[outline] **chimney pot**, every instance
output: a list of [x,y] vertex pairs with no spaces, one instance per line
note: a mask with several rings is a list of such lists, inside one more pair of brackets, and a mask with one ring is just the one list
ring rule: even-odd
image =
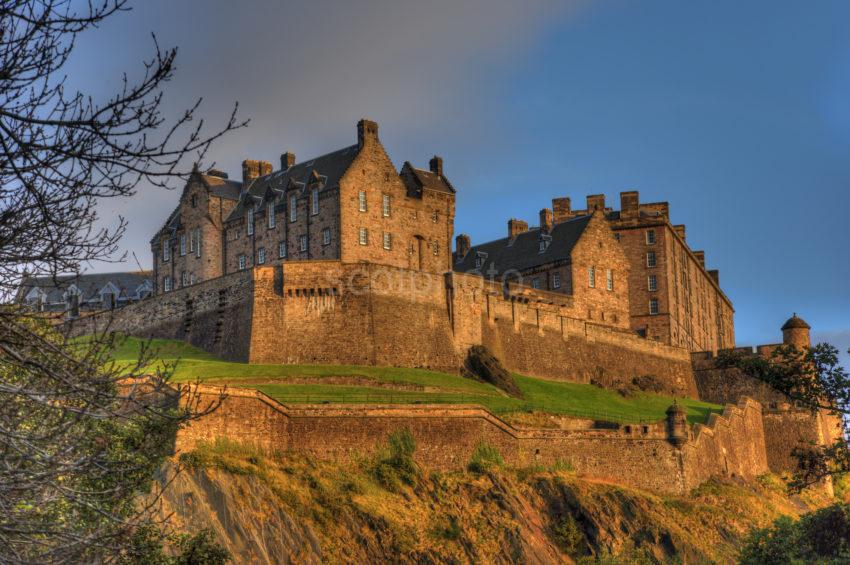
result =
[[589,195],[586,197],[587,203],[587,213],[592,214],[595,210],[599,210],[604,211],[605,207],[605,194],[597,194],[595,195]]
[[469,235],[465,234],[460,234],[456,236],[456,259],[459,260],[463,259],[469,251],[471,247],[471,239]]

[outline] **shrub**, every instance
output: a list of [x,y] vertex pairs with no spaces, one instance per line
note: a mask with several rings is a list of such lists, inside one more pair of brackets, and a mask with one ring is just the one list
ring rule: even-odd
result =
[[749,536],[740,554],[741,565],[759,564],[810,563],[837,564],[850,562],[850,504],[835,504],[828,507],[806,515],[796,522],[787,517],[780,518],[769,528],[755,530]]
[[502,467],[504,464],[503,458],[497,449],[485,443],[480,443],[475,450],[468,465],[468,470],[477,473],[485,473],[496,467]]
[[436,538],[452,541],[459,539],[462,532],[457,520],[454,516],[448,516],[446,522],[442,523],[438,523],[433,526],[430,533]]
[[386,445],[378,451],[372,466],[372,473],[378,483],[391,492],[396,492],[400,489],[402,484],[414,485],[418,479],[419,471],[413,457],[415,450],[415,440],[409,430],[403,430],[392,433],[389,437]]
[[584,536],[582,531],[577,522],[571,514],[565,514],[553,527],[554,540],[569,554],[573,556],[579,552],[582,547],[584,540]]

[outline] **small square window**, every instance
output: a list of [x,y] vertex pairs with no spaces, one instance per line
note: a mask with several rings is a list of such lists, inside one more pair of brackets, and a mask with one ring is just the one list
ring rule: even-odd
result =
[[279,242],[279,258],[285,258],[287,254],[287,245],[285,240],[283,240]]
[[391,201],[389,195],[384,194],[382,198],[382,215],[385,217],[389,217],[391,213]]
[[359,230],[359,244],[362,245],[367,245],[368,243],[368,232],[367,228],[362,228],[362,226]]
[[387,232],[383,232],[383,248],[386,250],[390,250],[392,247],[392,237],[391,233]]
[[650,310],[650,315],[658,315],[659,311],[659,304],[657,299],[651,299],[649,304]]
[[588,283],[590,288],[594,288],[595,286],[595,267],[589,267],[588,272]]
[[360,212],[367,212],[367,207],[366,192],[364,191],[359,191],[358,196],[358,207]]
[[258,264],[264,264],[265,262],[266,256],[265,249],[261,247],[261,248],[258,249],[257,254],[257,260]]
[[651,251],[646,254],[646,263],[647,267],[656,267],[656,255],[654,251]]
[[655,232],[656,231],[651,229],[646,231],[646,241],[647,245],[654,245],[656,241]]
[[559,272],[554,272],[552,278],[552,288],[555,289],[559,289],[561,285],[561,277]]
[[308,243],[307,235],[301,235],[299,238],[299,248],[301,252],[307,251]]
[[322,231],[322,241],[324,246],[330,245],[331,241],[331,233],[330,228],[324,228]]
[[621,239],[620,234],[618,233],[614,233],[614,236],[615,240],[619,242]]

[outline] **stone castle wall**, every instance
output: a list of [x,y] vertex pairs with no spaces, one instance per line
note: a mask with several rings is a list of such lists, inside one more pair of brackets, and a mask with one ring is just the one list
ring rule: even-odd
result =
[[[219,409],[179,432],[177,446],[179,452],[189,451],[199,442],[223,438],[257,445],[268,451],[298,451],[326,460],[354,460],[372,453],[383,444],[391,433],[409,429],[416,441],[416,460],[427,469],[456,470],[465,468],[477,446],[483,443],[497,448],[508,465],[519,466],[566,464],[582,475],[660,492],[683,494],[711,476],[737,476],[751,478],[767,472],[764,437],[761,431],[761,412],[759,404],[748,399],[727,408],[723,415],[698,428],[693,438],[680,450],[654,432],[661,422],[645,433],[624,428],[589,430],[517,429],[480,407],[435,405],[408,406],[282,405],[255,391],[229,390]],[[196,389],[204,398],[215,399],[221,390],[203,386]]]
[[[638,376],[651,375],[671,395],[697,397],[688,351],[637,337],[629,331],[583,321],[569,296],[490,282],[478,276],[453,273],[442,275],[369,264],[347,264],[336,261],[299,261],[277,266],[256,268],[157,296],[111,313],[112,329],[134,335],[183,340],[228,359],[256,363],[355,364],[430,368],[452,372],[458,371],[470,346],[484,343],[511,371],[545,378],[617,387]],[[94,323],[104,325],[105,315],[76,323],[75,332],[84,333]]]

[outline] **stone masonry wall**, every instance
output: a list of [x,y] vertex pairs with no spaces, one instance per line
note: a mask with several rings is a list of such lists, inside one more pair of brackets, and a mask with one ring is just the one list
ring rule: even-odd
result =
[[[729,406],[722,417],[717,417],[697,430],[695,437],[680,450],[664,439],[653,436],[627,436],[616,430],[587,430],[517,429],[480,407],[435,405],[410,406],[328,405],[281,405],[255,391],[231,389],[218,410],[180,431],[176,445],[179,452],[190,450],[199,441],[212,441],[219,437],[254,444],[270,451],[298,451],[326,460],[346,461],[374,453],[395,430],[410,430],[416,441],[416,460],[427,469],[455,470],[465,468],[477,446],[483,443],[497,448],[508,464],[514,466],[570,464],[579,474],[658,492],[682,494],[714,475],[753,477],[767,471],[759,405],[753,401],[744,401],[736,407]],[[216,399],[221,391],[212,387],[198,387],[204,398]]]

